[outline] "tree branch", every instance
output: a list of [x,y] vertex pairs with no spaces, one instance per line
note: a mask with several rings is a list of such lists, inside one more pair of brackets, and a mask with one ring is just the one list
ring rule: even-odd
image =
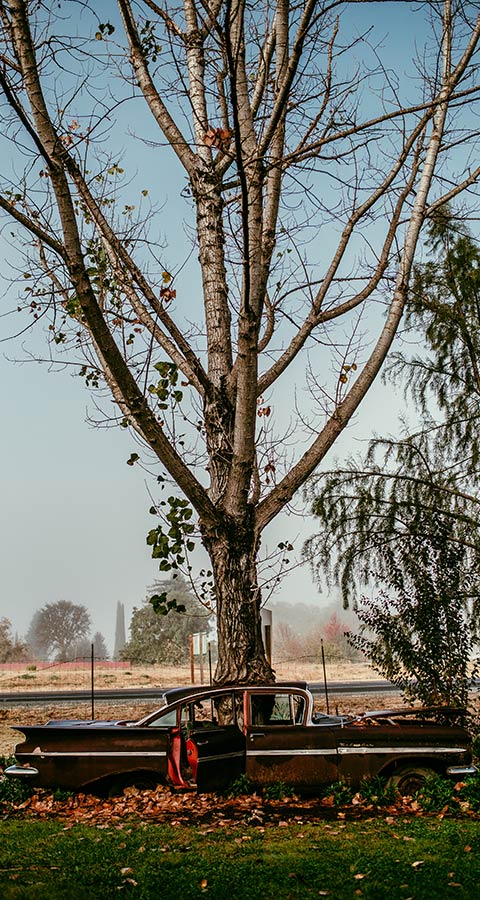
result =
[[149,72],[132,12],[129,0],[118,0],[119,6],[130,47],[132,65],[141,91],[154,118],[174,151],[187,172],[191,174],[195,166],[196,157],[164,104],[157,91]]
[[75,290],[88,326],[94,340],[104,373],[117,401],[130,418],[195,507],[205,522],[217,523],[218,515],[206,492],[171,444],[151,410],[121,354],[100,310],[86,270],[79,237],[75,213],[66,176],[63,167],[65,160],[56,132],[49,116],[39,81],[34,50],[24,0],[11,0],[12,28],[15,35],[24,82],[41,144],[45,149],[51,162],[50,171],[63,230],[66,259],[70,278]]
[[399,324],[405,304],[410,274],[421,227],[426,215],[427,198],[439,152],[449,101],[457,80],[464,70],[469,56],[473,53],[480,34],[480,15],[474,30],[476,37],[475,42],[470,41],[467,50],[451,75],[450,70],[451,36],[449,24],[450,7],[449,0],[444,5],[445,13],[442,53],[443,62],[442,85],[438,95],[442,102],[435,105],[432,130],[428,143],[410,220],[406,232],[403,250],[399,265],[395,290],[386,321],[375,347],[357,380],[333,413],[317,438],[298,462],[281,481],[258,506],[256,526],[258,534],[288,501],[318,465],[354,413],[376,376],[388,352]]

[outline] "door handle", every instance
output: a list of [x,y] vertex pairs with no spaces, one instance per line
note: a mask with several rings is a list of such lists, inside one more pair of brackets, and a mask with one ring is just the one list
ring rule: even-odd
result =
[[263,737],[266,735],[263,733],[251,733],[250,735],[250,739],[252,740],[257,737]]
[[195,740],[195,744],[198,746],[208,745],[208,741],[206,740],[201,741],[197,740]]

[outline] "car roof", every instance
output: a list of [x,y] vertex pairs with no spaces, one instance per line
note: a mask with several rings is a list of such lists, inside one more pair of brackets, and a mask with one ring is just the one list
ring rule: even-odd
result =
[[303,681],[277,682],[273,684],[265,685],[204,685],[198,686],[194,685],[182,687],[173,687],[168,689],[163,692],[163,697],[166,705],[170,705],[186,698],[212,692],[221,693],[233,691],[242,692],[246,690],[257,691],[274,690],[278,688],[285,689],[299,690],[304,690],[308,689],[307,682]]

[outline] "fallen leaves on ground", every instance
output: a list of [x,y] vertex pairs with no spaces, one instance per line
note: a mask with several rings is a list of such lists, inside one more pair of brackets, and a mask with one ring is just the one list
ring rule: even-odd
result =
[[[113,824],[120,825],[125,817],[135,817],[149,822],[166,823],[175,826],[195,824],[203,828],[202,834],[208,834],[219,827],[241,822],[262,829],[268,824],[283,828],[308,822],[331,820],[341,823],[347,820],[371,818],[372,814],[381,817],[386,824],[394,826],[400,816],[408,815],[413,817],[426,816],[433,817],[438,814],[424,812],[416,801],[398,796],[395,805],[373,809],[370,802],[345,805],[340,809],[333,807],[331,798],[309,798],[293,797],[283,800],[267,800],[257,793],[234,798],[227,798],[218,794],[200,794],[191,791],[184,793],[173,792],[167,787],[158,786],[155,790],[141,791],[135,788],[127,788],[121,796],[105,799],[93,795],[78,793],[64,799],[56,799],[53,793],[39,791],[20,804],[3,804],[3,817],[24,816],[65,820],[68,824],[91,823],[103,827]],[[478,818],[473,812],[468,816]],[[472,849],[467,845],[464,852]],[[336,826],[343,829],[343,823]]]

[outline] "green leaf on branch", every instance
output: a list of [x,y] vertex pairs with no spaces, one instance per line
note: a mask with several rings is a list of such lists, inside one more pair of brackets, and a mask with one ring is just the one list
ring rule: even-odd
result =
[[185,605],[177,602],[176,598],[168,598],[167,592],[162,592],[162,593],[154,595],[150,597],[150,602],[155,612],[160,615],[167,615],[169,612],[174,611],[178,613],[184,613],[186,609]]
[[99,24],[99,28],[95,35],[96,40],[103,40],[105,36],[110,37],[115,31],[115,27],[109,22]]
[[160,409],[167,409],[170,404],[177,404],[181,402],[183,398],[183,392],[176,388],[179,375],[178,368],[175,364],[168,361],[162,361],[155,364],[154,368],[159,372],[160,378],[157,384],[152,384],[148,386],[149,393],[157,396]]
[[[160,560],[159,567],[161,571],[166,572],[178,569],[185,564],[186,552],[193,552],[196,543],[190,539],[186,540],[186,536],[194,533],[195,525],[189,522],[193,514],[193,510],[186,499],[171,496],[165,501],[161,501],[160,506],[169,507],[168,511],[161,513],[163,521],[155,528],[149,531],[146,539],[147,545],[152,547],[152,558]],[[151,514],[160,515],[160,510],[153,505],[150,509]]]

